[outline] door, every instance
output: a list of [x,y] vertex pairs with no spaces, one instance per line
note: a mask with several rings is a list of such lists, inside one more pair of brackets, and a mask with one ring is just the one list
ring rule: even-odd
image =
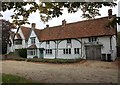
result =
[[99,46],[86,46],[86,59],[93,60],[100,60],[101,58],[101,47]]
[[40,58],[43,58],[44,56],[44,52],[43,51],[45,50],[41,49],[40,50]]

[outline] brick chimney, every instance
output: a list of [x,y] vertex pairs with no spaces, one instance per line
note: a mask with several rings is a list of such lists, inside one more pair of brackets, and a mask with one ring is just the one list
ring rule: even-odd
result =
[[32,29],[35,29],[36,25],[35,23],[32,23],[31,26]]
[[109,19],[112,18],[112,9],[109,9],[108,12],[108,17]]
[[66,19],[62,20],[62,26],[65,26],[66,24],[66,20],[64,20]]

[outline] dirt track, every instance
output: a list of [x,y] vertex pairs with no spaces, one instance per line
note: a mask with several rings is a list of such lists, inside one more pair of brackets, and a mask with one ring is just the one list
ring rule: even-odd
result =
[[70,64],[57,64],[39,63],[34,63],[22,61],[3,61],[2,64],[2,72],[4,73],[18,75],[37,82],[44,83],[117,83],[118,81],[118,66],[117,62],[112,62],[94,61],[90,60],[88,61],[83,61],[78,63]]

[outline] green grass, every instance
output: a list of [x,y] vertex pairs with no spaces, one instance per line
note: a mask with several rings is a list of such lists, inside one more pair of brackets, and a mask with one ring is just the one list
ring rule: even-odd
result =
[[5,83],[32,83],[32,81],[30,80],[28,80],[24,78],[14,75],[8,74],[2,74],[2,82]]

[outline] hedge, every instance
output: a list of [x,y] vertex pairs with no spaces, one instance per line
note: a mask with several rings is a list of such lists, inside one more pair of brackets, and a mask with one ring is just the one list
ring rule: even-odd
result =
[[46,59],[34,58],[35,59],[30,58],[26,60],[28,61],[26,62],[40,62],[53,63],[75,63],[81,61],[81,59]]

